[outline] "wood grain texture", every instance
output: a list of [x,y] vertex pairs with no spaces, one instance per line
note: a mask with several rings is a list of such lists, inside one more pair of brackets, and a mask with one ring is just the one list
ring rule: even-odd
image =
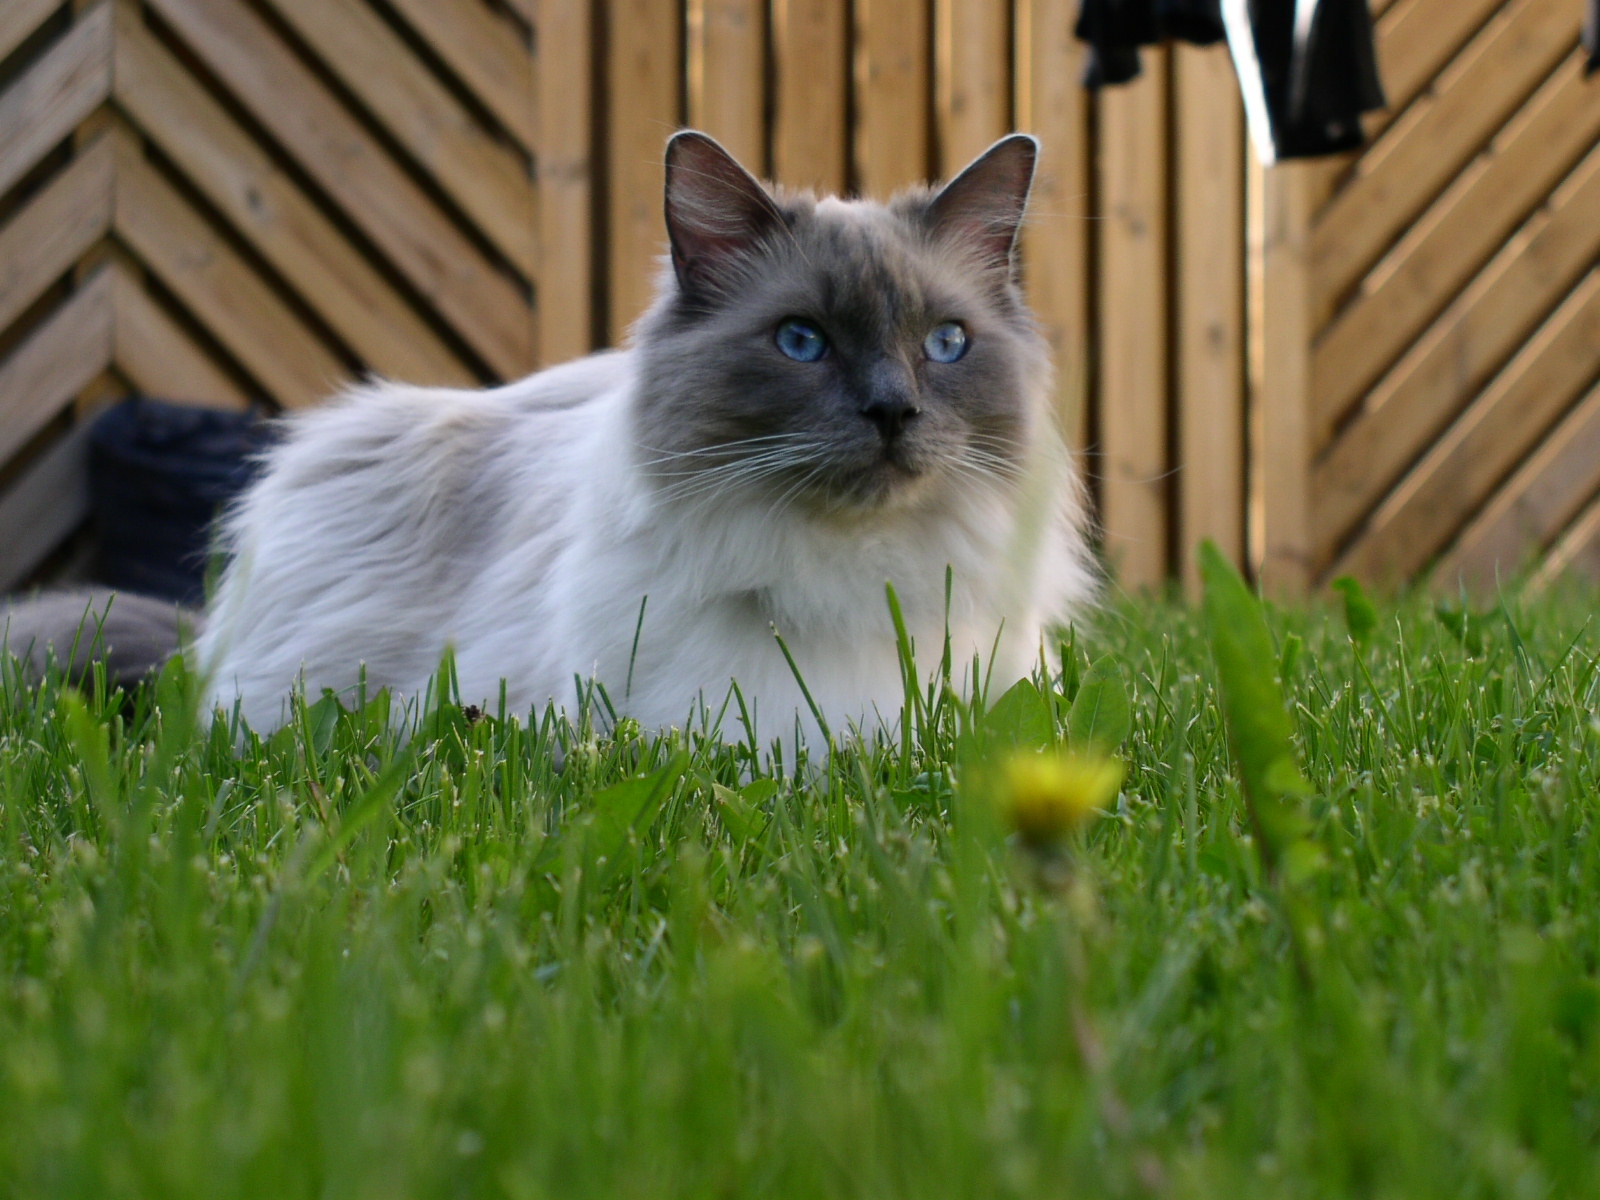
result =
[[532,278],[536,268],[536,231],[533,216],[533,187],[529,167],[520,151],[494,138],[406,47],[366,0],[265,0],[320,58],[325,70],[335,76],[380,121],[387,132],[524,277]]
[[650,0],[607,0],[608,74],[607,144],[609,341],[621,341],[628,326],[643,312],[652,297],[654,272],[667,243],[662,214],[664,144],[679,123],[682,104],[682,81],[680,76],[681,16],[677,6]]
[[229,88],[236,99],[273,135],[413,286],[499,374],[510,378],[526,371],[533,363],[534,325],[529,303],[514,282],[499,274],[309,70],[241,0],[150,0],[150,4]]
[[562,0],[542,0],[538,25],[536,89],[538,143],[537,172],[538,269],[538,363],[547,365],[584,355],[596,347],[598,332],[595,326],[595,180],[592,82],[596,66],[593,11],[589,5]]
[[[481,0],[388,0],[396,10],[507,131],[528,151],[541,147],[536,114],[533,60],[522,32]],[[579,49],[562,40],[562,23],[545,30],[551,48],[563,54]],[[588,15],[584,0],[567,0],[559,6],[569,11],[568,20]],[[532,0],[526,0],[525,19],[535,24]],[[546,21],[557,15],[549,5],[542,15]]]
[[0,61],[36,32],[46,19],[59,9],[61,0],[9,0],[0,11]]
[[1102,520],[1106,550],[1121,583],[1128,588],[1152,587],[1167,579],[1172,486],[1168,453],[1168,320],[1166,74],[1163,50],[1146,53],[1144,76],[1132,87],[1105,90],[1100,97],[1100,189],[1103,217],[1098,226],[1100,300],[1099,381]]
[[948,179],[1012,127],[1011,63],[1012,43],[1012,14],[1009,6],[986,0],[937,0],[935,15],[936,53],[936,174]]
[[87,467],[88,423],[81,423],[33,462],[0,498],[0,591],[10,590],[22,583],[90,515]]
[[112,361],[113,313],[109,276],[103,271],[78,290],[0,364],[0,462],[9,459],[51,421]]
[[932,104],[929,65],[932,29],[927,0],[856,0],[854,80],[856,107],[854,176],[860,193],[882,198],[907,185],[926,180],[932,171],[929,119]]
[[1268,169],[1253,163],[1250,175],[1249,301],[1250,305],[1251,461],[1250,548],[1262,586],[1273,592],[1293,594],[1304,592],[1312,580],[1311,499],[1306,483],[1312,456],[1308,349],[1311,341],[1309,262],[1312,200],[1308,164],[1291,162]]
[[76,127],[107,99],[111,87],[112,15],[110,3],[102,3],[88,12],[39,59],[33,62],[0,96],[0,195],[8,190],[39,163],[46,153],[71,135]]
[[774,178],[785,184],[831,194],[845,193],[849,184],[849,133],[847,118],[849,91],[847,6],[835,0],[774,0],[772,12],[773,72],[772,167]]
[[1334,569],[1384,581],[1400,581],[1426,566],[1487,500],[1498,485],[1594,379],[1600,335],[1600,267],[1591,272],[1481,396],[1451,426],[1378,509]]
[[326,399],[351,372],[274,292],[254,274],[238,254],[185,203],[181,196],[142,159],[138,146],[123,139],[118,148],[116,222],[118,236],[190,311],[203,315],[206,326],[275,399],[291,408]]
[[252,141],[177,61],[137,25],[131,22],[118,36],[116,93],[119,103],[158,147],[370,368],[388,377],[423,384],[470,384],[475,377],[418,314],[264,150]]
[[116,265],[107,270],[111,281],[114,328],[113,360],[117,371],[143,392],[170,401],[233,409],[247,408],[250,398],[149,294],[124,266]]
[[712,135],[749,170],[760,177],[768,174],[765,110],[765,84],[766,12],[762,0],[687,0],[688,124]]
[[6,327],[41,298],[46,289],[67,273],[110,230],[115,164],[109,141],[101,138],[87,148],[0,230],[0,330]]
[[1490,258],[1510,234],[1551,191],[1575,161],[1600,135],[1600,108],[1582,79],[1582,64],[1574,52],[1497,139],[1493,152],[1480,158],[1409,232],[1370,279],[1363,293],[1321,336],[1313,356],[1313,383],[1317,407],[1340,419]]
[[1178,567],[1187,589],[1196,593],[1200,584],[1196,551],[1202,539],[1211,539],[1236,566],[1245,566],[1245,496],[1246,394],[1244,260],[1246,166],[1243,123],[1231,66],[1226,57],[1189,46],[1174,48],[1175,169],[1183,184],[1175,193],[1174,262],[1176,360]]
[[1397,482],[1400,475],[1529,337],[1600,254],[1600,150],[1595,149],[1451,307],[1408,350],[1401,362],[1367,397],[1358,415],[1334,437],[1329,410],[1317,410],[1318,440],[1330,446],[1315,468],[1312,487],[1318,499],[1315,538],[1319,547],[1332,547]]
[[1569,12],[1547,0],[1513,0],[1435,83],[1426,96],[1405,113],[1383,139],[1364,154],[1356,174],[1317,220],[1312,249],[1312,268],[1320,291],[1338,296],[1370,268],[1390,240],[1416,216],[1484,145],[1573,45],[1574,33]]
[[1598,385],[1571,411],[1496,493],[1489,505],[1471,523],[1434,572],[1441,584],[1459,580],[1475,591],[1485,591],[1518,573],[1535,553],[1555,543],[1593,498],[1600,494],[1600,389]]
[[1090,294],[1093,217],[1088,96],[1080,84],[1084,50],[1071,33],[1077,0],[1031,0],[1019,7],[1017,107],[1019,127],[1033,133],[1041,141],[1038,167],[1021,240],[1022,267],[1027,298],[1051,347],[1056,369],[1056,410],[1069,445],[1080,452],[1088,446],[1091,397]]

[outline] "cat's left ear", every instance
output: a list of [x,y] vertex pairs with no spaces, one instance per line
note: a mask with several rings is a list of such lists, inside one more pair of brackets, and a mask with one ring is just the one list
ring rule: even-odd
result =
[[750,253],[770,233],[785,223],[767,190],[715,140],[698,131],[684,130],[671,137],[666,150],[665,218],[675,275],[685,292],[702,295],[719,291],[730,268]]
[[1014,247],[1033,180],[1039,145],[1034,137],[1021,133],[1008,136],[996,142],[939,191],[929,204],[928,215],[934,235],[974,245],[984,260],[996,268],[1011,270]]

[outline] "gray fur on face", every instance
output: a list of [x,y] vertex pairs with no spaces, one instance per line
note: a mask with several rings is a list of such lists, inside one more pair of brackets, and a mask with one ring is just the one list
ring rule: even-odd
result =
[[[682,134],[669,146],[667,208],[674,277],[636,335],[642,370],[636,418],[641,455],[662,487],[690,495],[746,492],[826,513],[911,503],[942,485],[986,485],[1018,475],[1049,374],[1048,354],[1016,287],[1012,250],[1032,174],[1035,144],[1025,136],[1004,139],[943,190],[915,189],[884,205],[764,189],[703,134]],[[815,362],[797,362],[779,351],[775,331],[788,317],[810,321],[825,333],[829,350]],[[944,322],[959,322],[969,339],[966,354],[953,363],[934,362],[923,351],[929,332]],[[887,404],[908,415],[891,429],[868,415]]]

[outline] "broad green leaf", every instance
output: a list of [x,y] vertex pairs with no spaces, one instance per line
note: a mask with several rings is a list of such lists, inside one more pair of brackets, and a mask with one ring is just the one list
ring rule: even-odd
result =
[[1247,805],[1258,835],[1264,865],[1275,874],[1287,851],[1306,833],[1309,824],[1302,802],[1310,790],[1299,770],[1294,753],[1291,723],[1274,669],[1277,659],[1260,602],[1212,542],[1206,541],[1200,550],[1206,624],[1219,676],[1225,718]]
[[1066,730],[1069,743],[1075,750],[1107,752],[1115,750],[1127,740],[1132,730],[1132,715],[1129,700],[1119,667],[1113,657],[1105,656],[1094,661],[1085,673],[1066,717]]
[[1350,638],[1357,646],[1365,647],[1376,627],[1378,621],[1377,612],[1358,580],[1348,574],[1334,580],[1331,586],[1343,596],[1345,620]]
[[1055,722],[1050,702],[1030,679],[1022,679],[1005,692],[989,709],[984,719],[984,728],[996,742],[1020,747],[1039,748],[1053,745],[1055,738]]
[[585,856],[601,886],[621,873],[630,857],[627,853],[654,822],[668,796],[688,765],[688,756],[680,752],[661,768],[647,775],[623,781],[597,792],[592,798],[585,843]]

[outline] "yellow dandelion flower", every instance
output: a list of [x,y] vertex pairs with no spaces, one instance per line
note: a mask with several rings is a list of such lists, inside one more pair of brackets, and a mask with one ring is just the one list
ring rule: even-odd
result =
[[1021,753],[1013,755],[1004,765],[999,782],[999,800],[1004,817],[1023,842],[1036,849],[1051,846],[1089,822],[1101,808],[1115,798],[1123,777],[1123,765],[1119,759],[1068,753]]

